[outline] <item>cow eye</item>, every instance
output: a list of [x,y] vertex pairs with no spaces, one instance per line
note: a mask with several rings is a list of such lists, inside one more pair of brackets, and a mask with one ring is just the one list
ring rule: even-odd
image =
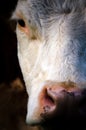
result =
[[21,27],[25,27],[25,23],[24,20],[20,19],[19,21],[18,19],[18,23]]

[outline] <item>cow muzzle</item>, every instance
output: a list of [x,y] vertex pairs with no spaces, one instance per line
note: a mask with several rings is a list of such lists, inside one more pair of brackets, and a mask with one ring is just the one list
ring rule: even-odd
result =
[[[75,128],[75,125],[76,125],[76,127],[79,126],[79,123],[77,125],[76,124],[77,121],[78,123],[79,121],[81,126],[81,122],[82,122],[83,124],[86,119],[86,89],[79,87],[74,83],[69,81],[70,82],[64,82],[60,83],[56,82],[47,81],[42,87],[40,92],[37,98],[38,104],[38,105],[35,110],[31,106],[29,112],[29,113],[27,117],[27,123],[30,125],[45,125],[43,126],[49,125],[50,128],[52,126],[50,125],[56,126],[60,125],[60,128],[63,121],[63,124],[67,124],[71,122]],[[34,111],[32,113],[33,113],[32,115],[30,114],[32,110],[33,109]],[[33,106],[32,102],[28,104],[32,106]],[[35,102],[35,99],[34,100]],[[53,125],[54,124],[56,125]]]
[[45,121],[51,120],[54,119],[61,119],[61,118],[66,120],[78,118],[82,119],[80,118],[86,118],[86,89],[80,89],[75,83],[71,82],[55,83],[57,82],[47,82],[43,88],[43,89],[40,94],[39,98],[40,110],[39,108],[40,114],[40,115],[44,120]]

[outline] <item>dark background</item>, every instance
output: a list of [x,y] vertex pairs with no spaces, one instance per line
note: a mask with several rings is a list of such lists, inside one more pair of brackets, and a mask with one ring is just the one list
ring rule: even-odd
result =
[[17,2],[17,0],[4,0],[0,1],[0,83],[5,82],[9,82],[13,80],[17,77],[21,77],[22,76],[21,73],[20,68],[18,63],[17,54],[17,41],[15,31],[15,26],[16,28],[15,24],[17,24],[13,21],[11,21],[9,20],[14,9],[15,9]]

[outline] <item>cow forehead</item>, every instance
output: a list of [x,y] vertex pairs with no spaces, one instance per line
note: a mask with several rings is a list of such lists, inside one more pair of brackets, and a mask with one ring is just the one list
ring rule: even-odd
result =
[[39,13],[44,14],[44,16],[47,15],[59,13],[68,13],[73,10],[77,11],[78,9],[78,11],[84,9],[86,6],[86,1],[84,0],[77,0],[79,1],[75,0],[70,1],[72,0],[27,0],[24,2],[28,2],[26,3],[31,7],[35,9],[36,7],[36,11],[37,9]]
[[[75,0],[70,1],[72,0],[28,0],[24,1],[26,2],[33,6],[36,5],[36,7],[37,7],[41,8],[38,6],[44,7],[40,9],[46,8],[45,9],[47,12],[48,10],[50,11],[54,10],[52,11],[59,11],[60,13],[61,10],[65,10],[64,11],[69,8],[70,9],[82,8],[82,9],[86,7],[86,1],[84,0],[77,0],[79,1]],[[19,0],[21,1],[23,0]],[[47,11],[46,9],[47,7]]]
[[[70,24],[72,28],[80,25],[81,23],[84,27],[83,22],[85,18],[86,21],[85,17],[86,15],[85,11],[86,12],[85,10],[86,6],[86,1],[84,0],[71,0],[73,1],[69,0],[19,0],[17,5],[16,10],[15,12],[19,13],[23,12],[22,13],[23,16],[24,14],[25,20],[26,18],[28,22],[30,21],[32,26],[36,26],[41,34],[42,33],[44,27],[45,29],[48,28],[53,24],[53,25],[58,22],[58,20],[62,18],[62,15],[64,20],[64,15],[69,14],[68,19],[67,18],[66,22],[70,21],[69,26]],[[77,29],[80,30],[80,29],[81,28]],[[76,28],[75,32],[77,30]],[[17,13],[13,13],[15,14]]]
[[56,15],[64,13],[70,13],[71,11],[75,11],[75,12],[83,10],[86,8],[86,1],[84,0],[77,0],[79,1],[75,0],[70,1],[72,0],[19,0],[17,6],[17,7],[19,11],[21,7],[22,10],[28,11],[30,10],[31,12],[36,14],[37,12],[40,17],[41,15],[43,19],[44,16],[44,18],[49,16]]

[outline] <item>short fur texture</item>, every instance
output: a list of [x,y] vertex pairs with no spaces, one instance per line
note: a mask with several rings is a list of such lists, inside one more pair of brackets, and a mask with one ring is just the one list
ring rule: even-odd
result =
[[[38,98],[40,93],[45,85],[47,80],[55,82],[66,82],[71,81],[79,85],[77,85],[80,89],[86,88],[86,34],[86,0],[19,0],[16,8],[14,13],[13,14],[13,18],[19,19],[23,19],[25,22],[28,33],[23,32],[18,24],[17,26],[17,30],[16,30],[18,41],[18,56],[23,75],[27,90],[29,96],[27,117],[27,121],[30,125],[33,121],[33,123],[38,122],[41,120],[40,113],[37,113],[37,109],[39,108],[39,100]],[[32,38],[35,37],[35,39]]]

